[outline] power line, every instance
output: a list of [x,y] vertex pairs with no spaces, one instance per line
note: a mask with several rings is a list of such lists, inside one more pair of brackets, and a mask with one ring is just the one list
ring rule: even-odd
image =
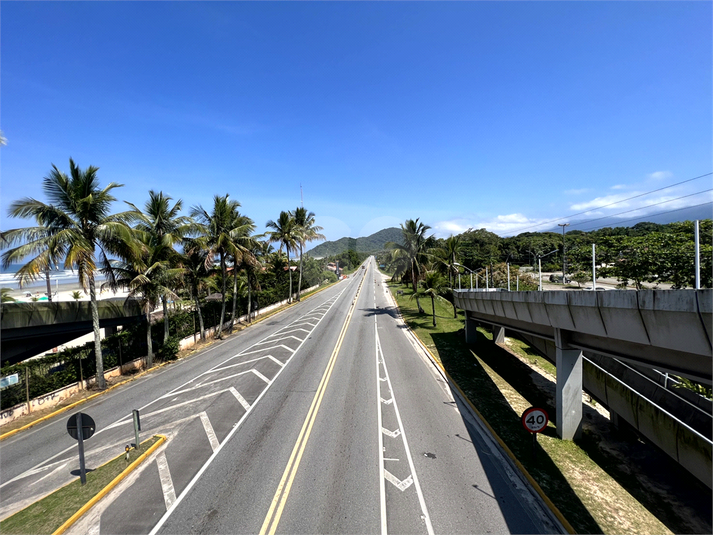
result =
[[[659,202],[629,210],[589,220],[582,221],[578,222],[573,222],[571,226],[575,226],[601,220],[636,211],[671,202],[693,196],[708,192],[713,191],[713,188],[712,188],[695,193]],[[647,215],[645,214],[640,217],[647,217]]]
[[561,217],[534,225],[512,231],[514,235],[523,231],[535,228],[580,215],[611,206],[634,199],[654,193],[696,180],[712,175],[713,175],[713,171],[705,174],[698,176],[676,183],[660,188],[643,193],[624,199],[619,200],[605,205],[593,208],[580,212]]
[[[642,215],[638,217],[626,220],[618,221],[617,224],[640,220],[645,217],[651,217],[666,214],[683,210],[695,208],[707,205],[713,205],[713,201],[709,201],[701,204],[693,205],[671,210],[649,214]],[[578,230],[585,231],[595,229],[597,225],[583,229]]]

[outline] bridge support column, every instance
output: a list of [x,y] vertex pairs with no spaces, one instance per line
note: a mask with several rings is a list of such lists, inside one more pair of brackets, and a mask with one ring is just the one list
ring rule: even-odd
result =
[[492,330],[493,334],[493,342],[496,344],[503,344],[505,341],[505,328],[501,326],[494,325]]
[[577,438],[581,435],[582,415],[582,350],[571,348],[567,342],[567,332],[560,329],[555,329],[556,363],[557,374],[556,385],[556,424],[558,436],[565,440],[572,440]]
[[469,316],[467,309],[465,312],[466,316],[465,323],[465,338],[467,344],[477,344],[477,327],[478,323]]

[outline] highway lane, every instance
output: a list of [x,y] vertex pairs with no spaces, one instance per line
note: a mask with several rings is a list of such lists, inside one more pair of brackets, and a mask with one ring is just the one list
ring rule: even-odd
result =
[[[153,457],[81,520],[69,533],[457,533],[474,532],[551,533],[562,529],[508,462],[407,333],[372,259],[357,276],[216,346],[208,353],[139,380],[124,392],[113,393],[82,409],[102,421],[103,443],[122,448],[131,429],[127,416],[135,406],[142,407],[144,436],[163,431],[170,439]],[[66,436],[64,417],[27,435],[24,447],[36,442],[58,462],[76,455],[76,442],[61,438],[68,451],[42,442]],[[71,467],[31,460],[2,493],[60,478]],[[22,440],[16,440],[8,450],[19,460]],[[37,466],[49,468],[27,476]],[[357,285],[364,279],[357,299]]]
[[[91,415],[96,422],[98,431],[86,444],[87,467],[97,466],[121,452],[125,444],[133,442],[133,431],[130,425],[115,425],[128,416],[133,408],[142,409],[142,415],[158,400],[183,384],[266,338],[285,326],[299,320],[311,311],[329,302],[348,289],[352,281],[348,279],[278,314],[252,326],[228,340],[216,342],[209,348],[191,357],[151,373],[80,406],[77,410],[66,413],[7,439],[0,444],[0,519],[69,481],[74,477],[70,472],[77,469],[76,442],[66,433],[66,420],[79,410]],[[159,430],[142,417],[143,437]],[[167,432],[171,427],[171,420],[181,420],[168,413]],[[288,338],[284,345],[288,347],[296,345],[296,339]],[[259,383],[265,383],[253,373],[254,379]],[[289,350],[281,349],[284,356],[289,355]],[[303,336],[306,331],[296,331]]]
[[475,532],[520,533],[550,533],[563,530],[471,415],[407,335],[372,259],[356,302],[344,301],[334,310],[335,318],[316,333],[292,367],[281,375],[237,432],[176,504],[164,514],[152,533],[457,533]]

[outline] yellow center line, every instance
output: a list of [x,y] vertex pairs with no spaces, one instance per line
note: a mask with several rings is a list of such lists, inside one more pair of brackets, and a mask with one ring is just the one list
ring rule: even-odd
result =
[[274,535],[282,513],[304,451],[330,378],[339,352],[356,305],[356,302],[362,287],[364,277],[363,275],[357,292],[341,330],[338,339],[305,420],[271,504],[266,517],[260,531],[260,535]]

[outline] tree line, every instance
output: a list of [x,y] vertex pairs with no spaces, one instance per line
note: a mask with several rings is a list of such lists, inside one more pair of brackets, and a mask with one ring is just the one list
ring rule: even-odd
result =
[[[34,219],[35,225],[0,232],[3,266],[23,264],[15,276],[21,285],[45,277],[50,301],[49,274],[54,265],[77,271],[80,284],[89,293],[93,327],[97,385],[101,389],[106,388],[97,304],[97,273],[105,277],[99,289],[128,290],[128,298],[136,299],[141,305],[146,325],[151,326],[151,312],[161,305],[164,319],[169,317],[169,301],[190,300],[198,316],[201,340],[206,338],[202,306],[208,296],[219,299],[221,305],[216,337],[221,338],[228,317],[227,329],[232,330],[235,318],[239,316],[238,301],[244,301],[249,322],[257,305],[265,306],[283,299],[300,299],[300,290],[337,277],[326,269],[326,262],[304,257],[303,251],[308,242],[324,238],[312,212],[300,206],[290,211],[281,211],[278,218],[267,222],[268,231],[261,235],[255,234],[255,221],[240,212],[240,203],[227,194],[214,196],[212,206],[192,206],[188,216],[181,215],[183,203],[162,192],[151,191],[142,209],[126,201],[127,210],[115,213],[110,209],[117,200],[112,191],[123,185],[114,183],[100,187],[97,167],[92,166],[82,169],[70,158],[68,175],[54,165],[43,181],[43,190],[48,202],[25,198],[12,202],[8,212],[9,217]],[[152,328],[146,328],[147,366],[153,365]],[[169,321],[164,321],[163,343],[169,339]],[[299,254],[297,266],[290,257]],[[293,282],[293,269],[298,279]],[[232,300],[231,312],[226,310]]]

